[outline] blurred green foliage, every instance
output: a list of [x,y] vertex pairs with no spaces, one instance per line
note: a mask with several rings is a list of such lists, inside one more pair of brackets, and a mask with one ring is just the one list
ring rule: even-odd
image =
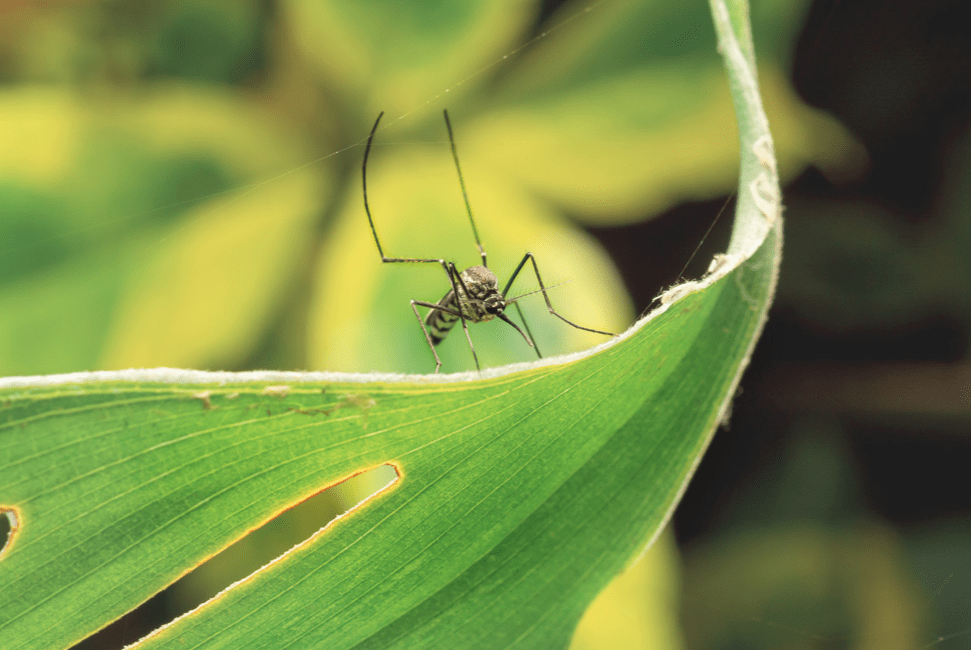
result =
[[[541,5],[523,0],[485,0],[467,3],[353,3],[300,0],[273,2],[115,1],[62,6],[8,6],[0,11],[0,142],[0,374],[29,374],[137,366],[170,366],[233,369],[258,367],[425,372],[434,366],[407,300],[438,300],[448,287],[439,269],[381,266],[363,220],[358,169],[368,126],[381,109],[389,113],[375,143],[370,198],[386,250],[396,255],[445,257],[470,266],[476,258],[446,143],[440,108],[451,110],[472,204],[494,269],[504,278],[528,249],[536,253],[545,275],[559,310],[582,324],[620,332],[633,316],[617,275],[601,250],[564,216],[592,224],[624,223],[649,217],[679,201],[729,192],[737,171],[734,119],[705,4],[684,11],[659,3],[566,4],[537,26]],[[838,124],[799,103],[779,72],[787,49],[778,44],[763,54],[764,86],[784,173],[791,175],[810,162],[837,167],[852,160],[853,143]],[[522,302],[545,354],[585,348],[601,339],[551,321],[539,296]],[[506,328],[491,325],[472,329],[486,366],[529,359],[532,352]],[[803,4],[776,3],[755,11],[757,34],[791,34],[799,27]],[[446,371],[470,368],[472,358],[459,339],[441,345]],[[537,288],[525,275],[516,293]]]
[[683,560],[685,570],[683,624],[690,648],[877,648],[908,650],[920,647],[928,621],[928,602],[913,580],[903,542],[896,531],[867,514],[859,496],[859,475],[837,425],[808,418],[794,424],[795,433],[774,464],[749,477],[719,524],[719,533],[687,548]]
[[791,228],[800,245],[792,247],[792,274],[780,286],[780,296],[808,324],[823,331],[844,333],[905,329],[930,318],[945,316],[959,323],[971,323],[971,218],[971,133],[955,139],[945,160],[940,194],[931,209],[918,220],[909,220],[893,208],[860,198],[805,201],[793,206]]

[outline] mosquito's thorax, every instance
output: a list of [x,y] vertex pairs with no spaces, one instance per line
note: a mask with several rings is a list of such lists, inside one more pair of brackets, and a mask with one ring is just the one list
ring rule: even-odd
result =
[[[457,283],[462,312],[470,322],[488,322],[504,311],[506,303],[502,295],[498,290],[498,280],[494,273],[484,266],[472,266],[461,273],[461,283]],[[463,290],[463,284],[468,293]]]

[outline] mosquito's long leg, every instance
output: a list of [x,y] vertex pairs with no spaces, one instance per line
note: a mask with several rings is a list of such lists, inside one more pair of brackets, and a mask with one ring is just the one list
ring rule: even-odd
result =
[[[456,280],[465,287],[460,275],[453,264],[441,259],[411,258],[396,258],[385,255],[378,236],[369,207],[367,196],[367,163],[372,142],[383,114],[382,111],[376,120],[368,137],[362,164],[362,185],[365,210],[376,246],[381,257],[382,263],[435,263],[441,265],[445,271],[454,295],[459,296]],[[468,334],[466,320],[461,308],[461,301],[457,299],[458,313],[461,320],[471,347],[471,340]],[[432,344],[432,350],[436,359],[436,374],[442,364]],[[473,347],[472,352],[478,369],[478,360]],[[430,338],[426,330],[425,334],[431,346]],[[421,329],[425,330],[423,321]],[[475,232],[475,225],[472,221],[473,228]],[[478,243],[478,233],[475,234]],[[483,260],[486,258],[483,250]],[[469,214],[471,221],[471,210]]]
[[505,297],[517,277],[527,262],[531,261],[536,276],[542,293],[550,313],[575,328],[585,331],[611,336],[615,336],[615,334],[581,326],[574,323],[558,313],[552,305],[539,271],[535,258],[531,252],[527,252],[511,276],[502,294]]
[[[466,337],[470,347],[477,370],[481,370],[475,349],[473,344],[463,315],[458,300],[456,304],[459,310],[454,310],[439,304],[413,300],[411,302],[413,309],[415,305],[421,306],[452,314],[460,317]],[[422,328],[425,333],[426,339],[431,347],[437,362],[441,365],[430,336],[428,333],[423,321],[421,322]],[[438,366],[435,371],[438,372]]]
[[463,329],[473,356],[477,371],[481,371],[481,369],[476,352],[469,333],[466,321],[463,317],[461,321]]
[[[392,263],[397,262],[432,263],[439,263],[445,269],[453,294],[456,298],[456,311],[437,305],[420,301],[412,301],[413,311],[416,304],[458,315],[470,347],[477,369],[480,369],[477,355],[468,332],[466,319],[461,306],[461,295],[469,295],[466,286],[454,264],[441,259],[437,260],[429,259],[387,258],[382,257],[382,262]],[[441,363],[430,337],[420,316],[419,320],[428,342],[431,347],[437,363],[435,373],[439,370]],[[459,294],[458,284],[462,287],[464,294]],[[417,317],[417,310],[415,311]]]
[[482,265],[488,268],[487,261],[487,254],[481,243],[480,237],[475,223],[461,169],[454,139],[452,127],[448,115],[447,110],[443,110],[444,117],[448,133],[450,145],[453,157],[458,175],[463,196],[473,234],[482,259]]
[[383,262],[390,261],[384,254],[380,243],[369,207],[367,195],[367,163],[371,146],[374,136],[384,112],[382,111],[376,120],[369,135],[366,146],[362,164],[362,182],[364,205],[371,230],[378,250]]
[[[451,274],[454,279],[452,283],[454,294],[456,298],[455,304],[459,314],[462,326],[474,360],[477,370],[481,370],[477,355],[468,330],[466,319],[462,312],[462,296],[470,297],[470,293],[461,275],[453,263],[449,263],[451,268]],[[463,293],[459,294],[455,287],[455,279],[461,285]]]
[[412,300],[411,302],[415,305],[429,308],[458,316],[460,315],[459,311],[444,306],[440,304],[433,303],[424,301]]
[[383,112],[381,112],[376,120],[368,138],[362,165],[362,183],[364,204],[365,210],[376,246],[383,263],[393,263],[397,262],[412,263],[437,263],[442,265],[451,279],[451,274],[447,263],[442,259],[410,258],[401,258],[389,257],[384,253],[377,234],[372,215],[370,211],[367,195],[367,163],[373,138],[380,122]]
[[[450,286],[455,296],[464,295],[459,293],[459,284],[465,292],[464,296],[469,294],[461,276],[454,264],[443,259],[423,259],[401,258],[387,258],[382,256],[382,263],[436,263],[441,265],[445,271],[449,280]],[[457,300],[456,304],[458,308],[457,314],[461,319],[465,328],[465,318],[461,308],[461,301]]]
[[542,359],[542,355],[539,349],[534,336],[532,333],[524,314],[522,311],[518,302],[514,303],[514,304],[521,321],[522,321],[528,335],[528,339],[532,344],[536,353],[538,358]]
[[442,363],[438,356],[431,338],[423,321],[417,310],[416,305],[427,306],[430,304],[412,300],[411,303],[412,308],[415,315],[425,336],[427,342],[434,356],[436,363],[435,374],[437,374],[442,364]]
[[[456,299],[455,302],[464,332],[468,342],[477,370],[481,370],[477,355],[468,330],[466,319],[462,312],[462,296],[469,296],[470,293],[461,275],[453,263],[449,263],[451,270],[453,293]],[[455,281],[461,285],[463,293],[461,294],[457,291]]]

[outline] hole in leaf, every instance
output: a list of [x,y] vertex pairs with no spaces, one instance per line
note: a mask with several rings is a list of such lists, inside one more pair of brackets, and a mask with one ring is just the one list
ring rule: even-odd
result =
[[5,554],[12,545],[15,536],[19,530],[20,524],[20,519],[15,509],[0,506],[0,515],[5,515],[0,517],[0,561],[4,558]]
[[364,503],[396,481],[400,475],[393,465],[382,465],[351,477],[285,511],[214,556],[121,618],[74,646],[74,650],[115,650],[133,643],[207,601],[231,585],[248,577],[308,539],[338,517]]

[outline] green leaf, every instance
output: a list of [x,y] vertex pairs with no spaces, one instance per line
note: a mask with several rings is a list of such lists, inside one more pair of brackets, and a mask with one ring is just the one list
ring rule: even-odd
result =
[[10,648],[65,647],[99,629],[275,514],[349,475],[383,464],[394,464],[400,478],[380,495],[212,601],[145,640],[141,647],[308,647],[349,648],[558,647],[566,644],[586,606],[605,585],[651,543],[669,516],[729,404],[762,324],[774,289],[781,242],[780,198],[771,136],[761,107],[744,2],[713,2],[713,12],[740,122],[742,154],[738,207],[731,244],[704,279],[671,288],[658,308],[621,336],[587,352],[476,373],[434,377],[316,373],[211,373],[159,370],[0,379],[0,510],[13,510],[19,525],[0,564],[0,636]]

